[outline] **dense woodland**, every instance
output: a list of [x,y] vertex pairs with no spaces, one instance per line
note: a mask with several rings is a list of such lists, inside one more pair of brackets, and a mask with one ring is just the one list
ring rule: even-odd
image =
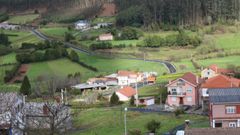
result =
[[238,20],[240,19],[240,0],[114,0],[120,12],[117,18],[117,24],[120,26],[130,25],[135,26],[139,26],[143,25],[147,26],[151,24],[156,24],[154,23],[161,24],[184,25],[207,24],[218,22],[222,22],[224,23],[229,21]]
[[0,0],[0,8],[6,8],[10,11],[22,10],[26,10],[36,8],[43,8],[56,9],[60,9],[73,7],[77,6],[82,8],[86,8],[101,4],[104,2],[110,1],[108,0]]

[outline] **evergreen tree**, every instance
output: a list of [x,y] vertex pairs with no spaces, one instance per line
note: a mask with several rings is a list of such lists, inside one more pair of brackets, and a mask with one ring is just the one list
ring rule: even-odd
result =
[[134,96],[132,96],[129,103],[130,103],[131,106],[134,106],[134,102],[135,100]]
[[111,105],[115,105],[119,104],[119,98],[116,94],[115,92],[114,92],[111,97],[110,99],[110,103]]
[[75,62],[79,62],[79,57],[77,53],[73,50],[72,50],[69,57],[70,57],[71,60]]
[[21,93],[25,95],[30,95],[31,93],[31,85],[27,76],[25,76],[20,89],[20,93]]

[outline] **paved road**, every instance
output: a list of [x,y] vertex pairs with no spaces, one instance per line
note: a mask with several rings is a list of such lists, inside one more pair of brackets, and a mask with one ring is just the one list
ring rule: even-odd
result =
[[[170,73],[176,73],[176,69],[174,65],[169,62],[160,60],[151,60],[139,58],[121,58],[119,59],[135,60],[139,60],[147,62],[153,62],[162,64],[168,69]],[[64,42],[64,46],[65,45],[71,48],[72,48],[77,51],[90,55],[95,55],[89,51],[82,48],[76,46],[76,45],[66,42]],[[35,29],[30,30],[32,31],[32,33],[38,37],[43,40],[50,40],[48,41],[54,40],[46,36],[37,30]]]

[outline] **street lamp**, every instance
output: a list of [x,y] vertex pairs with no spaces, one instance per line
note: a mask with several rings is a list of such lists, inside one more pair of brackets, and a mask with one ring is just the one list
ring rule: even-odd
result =
[[128,110],[126,106],[124,109],[125,115],[124,113],[124,117],[125,131],[125,135],[127,135],[127,115],[126,117],[127,113],[127,109]]

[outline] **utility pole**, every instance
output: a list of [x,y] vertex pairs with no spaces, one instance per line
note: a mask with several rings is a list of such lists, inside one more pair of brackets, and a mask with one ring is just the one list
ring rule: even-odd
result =
[[124,109],[125,112],[124,117],[124,121],[125,131],[125,135],[127,135],[127,110],[128,110],[126,106]]
[[139,104],[138,101],[138,86],[137,85],[138,85],[136,81],[136,86],[135,85],[136,91],[136,104],[137,108]]

